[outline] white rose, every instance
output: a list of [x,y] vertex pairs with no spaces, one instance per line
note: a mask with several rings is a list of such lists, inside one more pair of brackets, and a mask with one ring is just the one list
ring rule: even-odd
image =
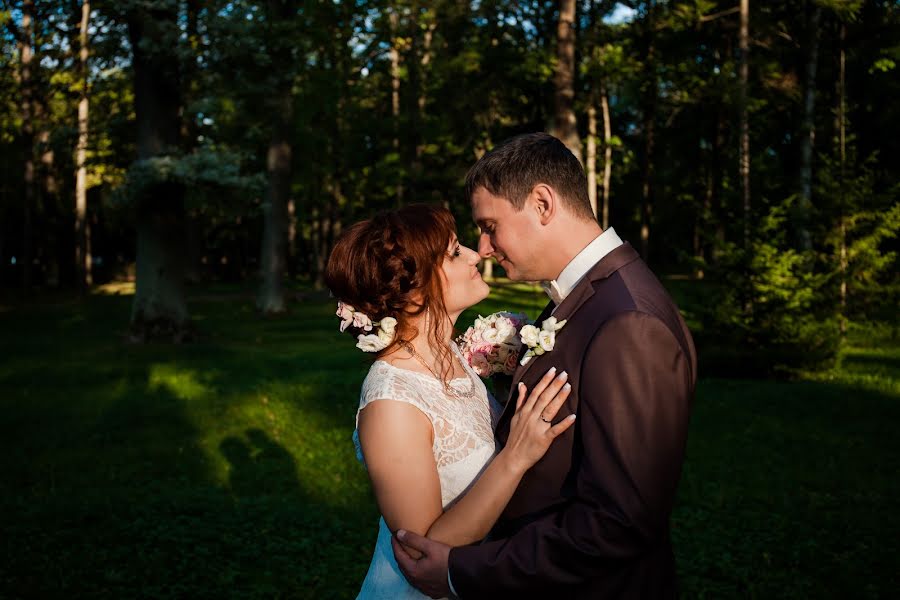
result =
[[363,335],[361,334],[357,337],[358,341],[356,347],[365,352],[377,352],[386,348],[389,342],[386,341],[377,335],[373,334]]
[[498,333],[497,329],[491,327],[485,329],[482,334],[483,341],[491,343],[495,343],[499,341]]
[[545,330],[540,332],[538,337],[540,346],[542,348],[546,351],[552,351],[555,344],[555,333],[556,332],[552,331]]
[[507,319],[503,319],[498,325],[498,339],[505,342],[515,336],[515,327]]
[[544,320],[542,324],[542,329],[546,331],[559,331],[566,324],[566,320],[559,321],[554,317],[551,316]]
[[525,345],[529,347],[534,347],[538,345],[539,330],[534,325],[525,325],[520,331],[520,338]]
[[383,333],[390,338],[393,338],[395,330],[397,324],[397,320],[392,317],[384,317],[380,322],[380,328]]

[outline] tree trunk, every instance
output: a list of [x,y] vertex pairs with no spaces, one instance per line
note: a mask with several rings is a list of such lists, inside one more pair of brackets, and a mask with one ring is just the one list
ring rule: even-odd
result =
[[[136,290],[132,308],[131,324],[132,338],[137,341],[160,337],[182,341],[191,329],[184,291],[185,224],[184,189],[180,183],[158,182],[148,185],[136,200],[137,237]],[[178,39],[177,12],[174,8],[144,9],[136,7],[128,12],[128,31],[133,54],[134,88],[138,161],[145,161],[171,153],[178,148],[180,125],[179,112],[181,105],[177,49],[171,41]]]
[[847,279],[848,263],[845,191],[846,165],[846,52],[845,48],[846,40],[846,24],[841,22],[840,35],[838,96],[839,100],[838,115],[840,178],[840,186],[841,190],[839,220],[839,248],[840,294],[840,333],[843,338],[847,332]]
[[745,250],[749,248],[750,216],[751,205],[750,188],[749,120],[748,107],[748,90],[749,68],[748,62],[749,44],[749,0],[740,0],[739,68],[739,96],[738,103],[740,136],[739,167],[743,215],[743,242]]
[[287,251],[287,267],[288,275],[294,277],[298,272],[298,262],[296,208],[296,202],[293,197],[289,197],[287,205],[288,230]]
[[819,36],[818,32],[821,10],[818,4],[814,4],[808,23],[809,34],[808,53],[805,71],[805,83],[804,114],[802,127],[803,139],[801,151],[800,192],[799,202],[798,235],[799,246],[801,250],[810,250],[812,246],[810,230],[812,203],[812,167],[815,138],[815,99]]
[[725,144],[725,120],[723,116],[724,108],[720,100],[716,102],[710,159],[711,184],[709,188],[708,201],[711,219],[715,224],[715,239],[712,250],[709,254],[713,264],[718,264],[726,239],[726,226],[728,211],[726,204],[725,197],[722,193],[723,183],[723,166],[722,155]]
[[268,152],[267,167],[269,180],[264,209],[264,222],[261,255],[262,280],[256,307],[264,314],[277,314],[285,311],[284,275],[286,271],[288,234],[288,197],[290,192],[292,147],[289,134],[292,115],[292,99],[289,87],[281,90],[278,105],[274,112],[272,135]]
[[587,113],[588,119],[588,131],[586,155],[586,162],[588,193],[591,206],[595,219],[598,215],[597,188],[596,157],[596,137],[597,133],[596,114],[596,109],[592,101],[588,107]]
[[[276,95],[271,107],[272,121],[272,130],[267,158],[268,185],[264,207],[264,221],[261,250],[261,283],[256,307],[265,315],[283,313],[286,309],[284,279],[287,268],[288,228],[288,202],[290,193],[292,148],[291,141],[291,126],[293,113],[292,81],[289,75],[282,74],[274,91]],[[296,8],[292,1],[270,0],[268,18],[273,31],[276,25],[293,18]],[[271,56],[273,64],[290,64],[291,54],[288,46],[273,33]]]
[[92,284],[92,264],[90,226],[87,216],[87,179],[86,156],[89,139],[88,60],[89,55],[88,42],[88,28],[90,16],[90,0],[82,0],[79,34],[79,74],[80,85],[78,111],[78,140],[76,150],[75,257],[77,285],[82,292],[87,291]]
[[482,260],[482,275],[484,280],[489,281],[494,280],[493,269],[494,263],[492,258],[486,258]]
[[554,81],[555,89],[555,107],[552,134],[563,142],[581,162],[582,161],[581,144],[577,129],[577,121],[574,109],[575,94],[574,89],[576,28],[575,17],[576,5],[575,0],[559,0],[559,17],[557,31],[557,58]]
[[422,68],[420,55],[419,2],[413,1],[410,8],[411,14],[408,23],[408,32],[410,42],[406,64],[407,68],[408,88],[405,105],[408,117],[406,132],[407,142],[405,152],[409,171],[408,184],[408,194],[413,202],[421,201],[419,194],[420,183],[422,172],[421,156],[422,146],[421,116],[419,108],[419,96],[422,86]]
[[33,234],[32,215],[36,199],[35,176],[34,103],[34,81],[32,76],[35,9],[33,0],[25,0],[22,5],[22,18],[21,37],[18,43],[20,58],[20,70],[19,77],[21,89],[21,99],[20,108],[22,119],[22,150],[24,158],[23,180],[24,184],[22,246],[22,284],[26,292],[30,290],[32,285],[33,259]]
[[605,231],[609,226],[609,208],[612,162],[611,127],[608,92],[605,85],[601,84],[600,93],[601,104],[603,123],[604,168],[602,183],[602,227]]
[[[391,37],[389,53],[390,57],[391,89],[391,108],[393,131],[392,148],[399,159],[400,146],[400,55],[398,45],[399,41],[398,37],[399,17],[395,8],[390,8],[389,19]],[[404,183],[401,175],[396,183],[396,203],[399,208],[404,202]]]
[[655,147],[655,126],[658,90],[655,59],[655,2],[649,1],[646,26],[646,67],[649,77],[649,81],[646,85],[644,96],[643,123],[644,137],[644,149],[642,165],[641,209],[641,253],[643,260],[650,262],[650,232],[652,219],[654,164],[653,158]]

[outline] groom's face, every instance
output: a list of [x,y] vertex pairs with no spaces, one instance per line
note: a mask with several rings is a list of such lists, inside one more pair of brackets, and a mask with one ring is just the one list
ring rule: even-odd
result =
[[480,230],[478,253],[484,258],[493,256],[504,269],[510,279],[528,281],[546,279],[540,271],[539,243],[537,237],[541,232],[528,203],[518,212],[506,198],[493,195],[483,187],[478,187],[472,195],[471,202],[473,219]]

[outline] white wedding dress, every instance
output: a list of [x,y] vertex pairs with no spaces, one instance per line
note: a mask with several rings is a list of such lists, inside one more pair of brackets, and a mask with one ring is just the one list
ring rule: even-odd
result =
[[[407,402],[422,411],[431,421],[434,431],[433,453],[439,476],[443,509],[447,510],[470,487],[497,452],[493,430],[502,409],[488,393],[483,383],[462,358],[457,346],[451,342],[452,349],[469,374],[467,378],[454,379],[449,384],[460,393],[476,390],[475,399],[460,399],[448,395],[439,381],[431,376],[396,367],[382,361],[376,361],[371,367],[362,387],[359,410],[376,400]],[[418,600],[428,598],[409,585],[396,563],[391,546],[391,532],[381,517],[373,558],[356,600]],[[359,442],[358,431],[354,431],[353,438],[359,460],[366,464]]]

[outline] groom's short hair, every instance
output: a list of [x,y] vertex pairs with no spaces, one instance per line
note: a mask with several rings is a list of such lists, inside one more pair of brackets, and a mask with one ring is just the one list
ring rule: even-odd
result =
[[557,138],[548,134],[540,132],[520,135],[505,141],[481,157],[471,168],[467,174],[465,184],[466,199],[470,200],[477,189],[482,186],[493,195],[507,199],[517,211],[521,210],[529,194],[536,185],[542,183],[549,185],[559,194],[569,211],[581,218],[596,220],[588,197],[587,180],[583,167],[571,151]]

